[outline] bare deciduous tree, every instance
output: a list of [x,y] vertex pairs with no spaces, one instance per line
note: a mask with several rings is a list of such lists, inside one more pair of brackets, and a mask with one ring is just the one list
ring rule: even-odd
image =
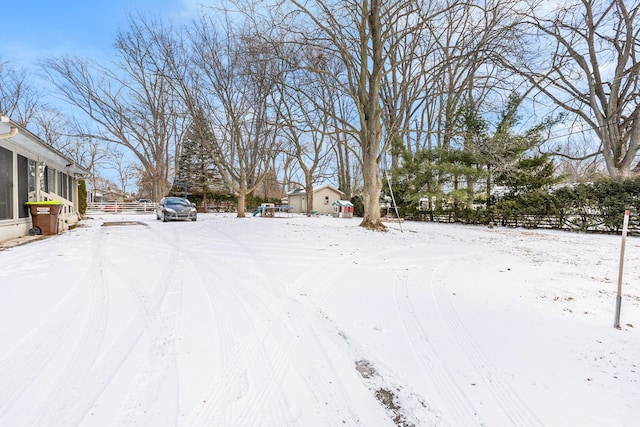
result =
[[[332,147],[333,142],[330,115],[326,114],[327,108],[316,108],[316,106],[328,104],[333,102],[332,94],[327,91],[331,88],[323,83],[315,80],[315,75],[305,70],[292,70],[288,73],[281,73],[281,77],[278,83],[278,102],[273,102],[279,110],[282,121],[281,133],[284,139],[283,150],[287,151],[295,161],[300,175],[295,183],[303,187],[306,193],[306,208],[307,214],[313,210],[313,186],[329,178],[327,171],[334,154]],[[287,51],[285,61],[294,61],[295,52]],[[300,54],[309,56],[310,51],[302,50]]]
[[[379,200],[382,186],[380,171],[380,159],[385,150],[383,136],[381,98],[381,88],[384,75],[394,69],[396,65],[388,59],[385,45],[392,35],[394,40],[401,40],[413,30],[410,26],[399,28],[394,24],[399,20],[404,21],[407,16],[414,16],[417,22],[423,18],[417,1],[397,1],[385,2],[378,0],[332,2],[319,0],[304,2],[290,1],[305,23],[292,25],[292,32],[297,33],[298,41],[317,50],[319,56],[328,55],[339,60],[344,66],[344,72],[333,76],[329,71],[320,67],[323,61],[301,64],[308,70],[334,79],[343,90],[342,96],[348,97],[358,114],[357,123],[344,123],[352,128],[358,138],[363,174],[363,192],[364,216],[361,226],[372,229],[386,230],[381,220]],[[295,30],[296,27],[306,29],[305,31]]]
[[566,0],[550,10],[544,2],[528,10],[526,19],[540,48],[533,53],[536,57],[528,57],[520,63],[508,62],[509,66],[518,71],[562,109],[578,116],[594,131],[600,143],[600,147],[593,150],[592,155],[602,154],[609,176],[616,178],[623,178],[640,171],[637,156],[640,145],[640,62],[638,57],[640,44],[640,2],[624,0]]
[[145,28],[132,20],[130,31],[119,35],[115,44],[121,59],[113,67],[105,66],[76,58],[64,57],[45,61],[43,65],[44,70],[65,101],[78,108],[95,123],[95,129],[85,129],[81,136],[120,145],[128,149],[142,164],[147,181],[151,183],[153,200],[158,200],[168,192],[170,166],[184,135],[183,118],[170,84],[164,74],[157,69],[157,62],[150,55],[150,46],[153,42]]
[[113,159],[113,151],[110,144],[87,137],[80,136],[86,126],[75,122],[69,121],[67,117],[57,110],[39,110],[33,123],[37,135],[46,142],[64,154],[70,159],[89,170],[92,176],[88,177],[93,189],[99,188],[97,180],[98,169],[109,164]]
[[[194,50],[191,59],[185,62],[175,58],[174,82],[180,89],[187,108],[194,117],[202,115],[209,120],[197,122],[208,127],[200,130],[208,139],[213,161],[226,184],[236,193],[238,217],[245,217],[245,197],[260,186],[263,180],[273,172],[270,168],[272,158],[278,151],[277,143],[278,111],[271,103],[279,70],[270,49],[249,31],[236,30],[230,22],[223,23],[203,16],[191,32],[191,44]],[[218,32],[218,28],[224,29],[222,34]]]
[[129,161],[124,152],[115,150],[106,163],[116,174],[120,191],[123,195],[127,195],[127,188],[131,180],[136,177],[137,173],[135,166]]
[[331,135],[334,142],[332,145],[335,155],[336,166],[335,165],[338,184],[338,188],[350,197],[351,197],[361,188],[362,166],[360,159],[357,140],[352,131],[350,126],[346,126],[346,123],[353,123],[355,113],[351,110],[350,105],[342,96],[335,95],[330,97],[331,104],[328,104],[327,111],[333,111],[329,116],[333,131]]
[[40,101],[41,95],[34,84],[29,81],[27,71],[23,69],[19,70],[14,69],[6,62],[0,61],[0,115],[7,116],[20,125],[24,127],[28,126],[42,105]]

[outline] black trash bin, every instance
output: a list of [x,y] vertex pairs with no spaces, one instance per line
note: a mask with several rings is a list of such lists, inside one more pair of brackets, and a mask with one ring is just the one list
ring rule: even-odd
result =
[[54,201],[42,201],[38,202],[26,202],[30,209],[30,213],[32,218],[32,223],[33,227],[29,230],[29,235],[54,235],[58,233],[58,217],[62,210],[63,204],[62,202]]

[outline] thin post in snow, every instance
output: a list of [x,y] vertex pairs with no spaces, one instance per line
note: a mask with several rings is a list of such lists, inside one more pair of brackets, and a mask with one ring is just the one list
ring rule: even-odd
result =
[[390,192],[391,195],[394,208],[400,229],[401,233],[403,233],[403,230],[401,222],[399,215],[399,213],[390,181],[389,176],[386,170],[385,169],[385,174]]
[[619,267],[618,282],[616,302],[616,308],[614,326],[615,328],[620,329],[621,302],[622,300],[622,283],[624,263],[624,256],[625,252],[626,240],[628,229],[628,225],[630,212],[629,210],[625,210],[623,225],[622,236],[621,250],[620,255]]

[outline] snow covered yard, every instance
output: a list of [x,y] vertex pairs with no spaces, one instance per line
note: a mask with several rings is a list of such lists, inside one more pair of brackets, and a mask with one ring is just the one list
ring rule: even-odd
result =
[[201,214],[197,222],[161,223],[151,216],[100,216],[67,233],[0,252],[0,426],[335,426],[339,425],[372,426],[638,426],[640,419],[640,239],[628,238],[621,330],[613,329],[620,237],[424,223],[392,224],[388,233],[369,232],[358,227],[359,219],[251,217],[241,220],[228,215]]

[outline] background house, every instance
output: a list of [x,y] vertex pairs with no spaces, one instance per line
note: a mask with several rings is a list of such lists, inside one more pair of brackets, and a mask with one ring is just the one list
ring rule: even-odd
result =
[[80,221],[77,206],[78,198],[78,180],[89,174],[88,170],[78,165],[30,132],[4,116],[0,116],[0,241],[6,240],[27,235],[32,225],[28,207],[24,203],[32,201],[56,200],[63,203],[59,226],[60,231],[66,229]]
[[[324,185],[313,190],[313,210],[320,214],[332,214],[332,205],[335,201],[343,199],[346,197],[345,193],[329,185]],[[304,189],[300,188],[288,193],[288,199],[289,211],[293,213],[307,213],[307,195]]]

